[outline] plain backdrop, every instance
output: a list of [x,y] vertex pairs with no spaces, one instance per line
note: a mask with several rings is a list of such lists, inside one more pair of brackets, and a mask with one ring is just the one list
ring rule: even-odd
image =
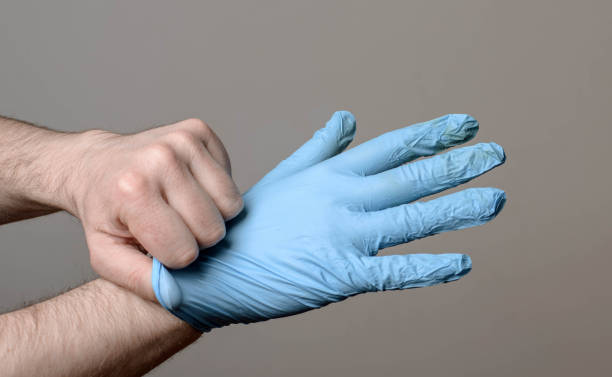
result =
[[[476,142],[493,140],[505,147],[508,163],[466,186],[498,186],[508,192],[508,203],[499,217],[486,226],[437,236],[395,248],[389,252],[467,252],[473,257],[474,271],[458,282],[437,287],[360,296],[305,314],[248,326],[238,325],[216,330],[150,374],[154,376],[556,376],[599,376],[611,374],[612,330],[612,254],[610,153],[612,101],[612,2],[608,1],[410,1],[52,1],[3,1],[0,6],[0,113],[63,130],[102,128],[118,132],[133,132],[191,117],[200,117],[214,127],[231,154],[235,179],[244,191],[312,135],[336,109],[352,110],[359,122],[355,145],[390,130],[452,112],[471,113],[482,123]],[[65,214],[55,215],[0,227],[0,309],[6,311],[60,292],[94,277],[79,222]]]

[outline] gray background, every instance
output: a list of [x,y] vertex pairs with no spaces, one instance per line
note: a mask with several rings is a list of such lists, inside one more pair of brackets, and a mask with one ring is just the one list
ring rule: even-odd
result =
[[[214,331],[151,374],[155,376],[486,376],[599,376],[612,373],[611,233],[610,122],[612,96],[612,1],[420,1],[399,2],[351,1],[164,2],[158,1],[51,2],[3,1],[0,7],[0,113],[67,130],[102,128],[127,133],[189,117],[200,117],[212,125],[231,152],[236,182],[245,190],[304,141],[337,109],[352,110],[358,119],[357,144],[394,128],[453,112],[469,112],[482,123],[477,141],[496,140],[509,154],[506,165],[468,185],[503,187],[510,198],[501,216],[490,224],[409,244],[390,251],[470,252],[475,270],[458,283],[411,291],[367,295],[298,316],[247,326],[236,326]],[[64,213],[0,227],[0,309],[7,310],[93,278],[79,222]]]

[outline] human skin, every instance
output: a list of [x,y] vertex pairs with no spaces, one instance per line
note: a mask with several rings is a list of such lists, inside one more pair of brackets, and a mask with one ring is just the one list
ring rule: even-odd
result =
[[[173,318],[162,308],[104,280],[97,280],[58,297],[22,310],[0,316],[0,364],[12,375],[72,376],[77,375],[141,375],[196,339],[200,334],[181,321]],[[391,273],[367,283],[376,290],[409,288],[413,282],[403,269],[384,268]],[[314,163],[306,151],[308,143],[296,152],[298,159],[289,157],[263,179],[264,183],[287,173],[287,169],[298,169],[303,162]],[[498,161],[494,165],[503,162],[503,152],[499,146],[488,145],[468,148],[427,160],[425,164],[436,164],[437,160],[447,161],[458,153],[471,155],[480,148],[493,148]],[[452,229],[457,229],[453,212],[463,220],[475,220],[474,226],[482,220],[477,212],[465,214],[451,209],[437,212],[443,221],[450,220]],[[359,158],[351,158],[341,164],[362,171],[377,158],[374,154],[356,152]],[[303,294],[295,291],[287,295],[280,290],[271,292],[291,299],[287,302],[280,302],[281,315],[295,314],[304,311],[290,304]],[[194,289],[182,290],[188,292],[201,290],[202,296],[196,298],[195,303],[201,303],[215,293],[204,286],[200,276],[196,276],[190,281],[184,281]],[[417,272],[415,287],[424,286],[422,278],[429,278],[432,274],[426,271],[418,272],[422,266],[417,263],[407,270]],[[410,261],[408,256],[390,256],[377,259],[381,265],[392,263],[402,257]],[[258,219],[256,228],[247,234],[256,235],[260,223],[265,228],[275,228],[277,223],[266,224]],[[45,213],[44,208],[31,206],[25,200],[24,211]],[[392,244],[394,239],[414,238],[399,231],[394,237],[384,239]],[[327,138],[319,133],[313,139],[319,142],[335,142],[336,138]],[[463,263],[465,258],[461,257],[461,269],[456,277],[462,276],[471,266]],[[15,212],[19,213],[19,200],[6,201]],[[256,248],[265,242],[253,238],[248,244]],[[302,273],[288,283],[293,287],[306,274]],[[378,155],[384,163],[394,163],[384,153]],[[215,302],[213,310],[223,310],[223,302]],[[313,203],[325,205],[325,198],[317,198]],[[331,282],[324,277],[323,286],[326,290]],[[426,144],[432,141],[437,148],[438,141],[425,138]],[[463,197],[448,195],[447,202],[454,203],[450,199]],[[333,152],[333,148],[321,148],[324,153]],[[443,226],[432,229],[433,233],[447,228]],[[386,195],[383,200],[395,200],[393,196]],[[414,152],[428,151],[417,146]],[[453,174],[460,174],[464,171],[452,169]],[[238,305],[237,310],[241,314],[246,311]],[[433,282],[456,280],[452,277]],[[377,270],[373,268],[368,275],[376,274]],[[285,219],[283,214],[271,218]],[[392,232],[384,232],[384,236],[393,236]],[[405,277],[409,286],[402,286]],[[488,202],[472,197],[482,204]],[[307,179],[307,182],[314,184],[314,180]],[[315,208],[316,213],[325,211]],[[234,269],[238,262],[229,266]],[[14,192],[8,187],[5,192]],[[393,216],[386,211],[384,216]],[[230,284],[235,291],[237,285]],[[326,231],[315,233],[325,235]],[[61,184],[56,191],[61,192]],[[293,190],[283,189],[287,193]],[[266,296],[256,295],[260,299]],[[395,281],[401,282],[397,287]],[[225,321],[225,325],[233,322]]]
[[213,246],[225,236],[225,222],[238,214],[243,206],[241,195],[231,178],[231,167],[227,151],[210,127],[199,119],[192,119],[130,135],[122,135],[100,130],[72,133],[58,132],[0,116],[0,224],[64,210],[79,218],[84,228],[93,269],[101,276],[150,300],[155,300],[151,285],[151,259],[144,254],[149,253],[171,268],[185,267],[198,257],[199,249]]
[[0,315],[0,362],[3,376],[141,376],[199,338],[201,333],[173,316],[157,304],[146,299],[154,299],[151,284],[151,260],[141,252],[147,251],[175,267],[184,266],[197,257],[198,247],[213,245],[226,234],[224,221],[235,216],[242,209],[242,199],[230,176],[230,164],[227,152],[214,132],[202,121],[193,119],[131,135],[119,135],[99,130],[76,133],[58,132],[0,116],[0,225],[65,210],[80,218],[85,229],[93,268],[101,275],[117,283],[98,279],[53,298],[17,311]]
[[56,377],[63,376],[141,376],[199,338],[201,333],[170,314],[160,306],[106,280],[97,279],[49,300],[13,312],[0,315],[0,368],[3,376],[19,377],[24,376]]

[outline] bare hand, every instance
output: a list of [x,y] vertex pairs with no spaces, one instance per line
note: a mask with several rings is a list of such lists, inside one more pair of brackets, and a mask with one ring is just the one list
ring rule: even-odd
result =
[[225,221],[234,217],[241,211],[243,204],[240,192],[232,180],[229,157],[222,143],[209,126],[197,119],[189,119],[171,125],[153,129],[132,135],[120,135],[103,131],[89,131],[81,135],[84,146],[68,183],[71,201],[67,209],[82,220],[89,248],[92,268],[103,277],[134,291],[145,298],[155,299],[151,284],[151,259],[144,254],[148,252],[170,268],[183,268],[197,258],[199,247],[210,247],[225,237]]

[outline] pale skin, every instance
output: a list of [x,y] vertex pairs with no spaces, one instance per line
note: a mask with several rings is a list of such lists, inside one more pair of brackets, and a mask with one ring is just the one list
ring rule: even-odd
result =
[[0,315],[0,362],[3,376],[39,376],[44,377],[75,376],[141,376],[199,338],[201,334],[168,312],[156,303],[146,300],[131,292],[103,279],[98,279],[49,300],[14,312]]
[[144,253],[149,253],[170,268],[185,267],[197,258],[199,247],[211,247],[225,236],[225,221],[237,215],[243,207],[241,195],[231,177],[231,168],[227,151],[210,127],[200,120],[192,119],[130,135],[121,135],[99,130],[76,133],[60,133],[11,119],[0,117],[0,215],[0,224],[64,210],[79,218],[84,228],[93,269],[102,277],[132,291],[149,300],[155,299],[150,281],[151,261]]
[[195,118],[131,135],[120,135],[98,130],[79,133],[60,133],[0,116],[0,224],[66,210],[81,220],[87,239],[92,267],[103,277],[44,302],[0,316],[0,362],[3,372],[10,376],[75,376],[142,375],[197,339],[201,334],[167,312],[156,303],[151,284],[151,260],[145,253],[151,254],[170,267],[179,268],[187,265],[197,257],[199,248],[213,245],[225,236],[225,221],[239,214],[243,205],[239,191],[231,179],[229,158],[224,146],[208,125]]

